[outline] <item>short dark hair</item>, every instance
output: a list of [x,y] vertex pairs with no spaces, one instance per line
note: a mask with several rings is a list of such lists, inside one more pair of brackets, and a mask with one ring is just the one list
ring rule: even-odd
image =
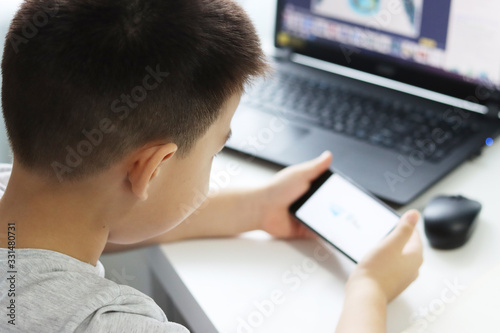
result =
[[132,151],[150,142],[167,139],[178,144],[181,157],[186,156],[193,145],[219,116],[221,108],[231,95],[243,91],[245,84],[254,77],[264,74],[267,67],[258,36],[249,18],[241,7],[231,0],[25,0],[11,24],[6,40],[2,64],[3,83],[2,92],[2,106],[7,129],[15,160],[25,167],[44,175],[57,175],[59,179],[80,179],[105,169]]

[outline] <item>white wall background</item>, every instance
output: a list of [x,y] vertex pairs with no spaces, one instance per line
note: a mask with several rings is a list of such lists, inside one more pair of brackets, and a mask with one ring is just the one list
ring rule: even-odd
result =
[[[3,58],[3,53],[5,38],[9,26],[12,18],[21,2],[20,0],[1,0],[0,3],[0,51]],[[0,125],[0,163],[11,163],[11,154],[7,138],[2,114]],[[0,76],[0,87],[2,83]]]

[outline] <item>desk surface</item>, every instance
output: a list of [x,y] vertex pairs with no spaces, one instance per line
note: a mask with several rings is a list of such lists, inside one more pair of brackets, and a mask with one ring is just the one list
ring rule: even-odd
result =
[[[264,332],[333,332],[342,307],[345,281],[355,265],[337,251],[317,241],[282,241],[271,239],[263,232],[252,232],[235,239],[194,240],[150,248],[149,259],[153,270],[195,332],[239,332],[243,333]],[[419,225],[424,243],[424,262],[418,280],[390,305],[388,311],[388,332],[401,332],[413,325],[424,326],[441,315],[450,303],[459,301],[462,287],[468,285],[500,261],[500,226],[498,222],[500,213],[499,187],[500,144],[485,149],[483,156],[465,163],[428,191],[401,211],[411,208],[422,209],[433,196],[441,194],[460,194],[480,201],[484,205],[474,235],[464,247],[450,251],[439,251],[430,248],[423,234],[423,225]],[[250,163],[243,157],[226,151],[214,163],[212,180],[217,187],[250,186],[265,182],[278,170],[264,163]],[[269,45],[274,1],[244,0],[251,13],[261,13],[255,21],[266,45]],[[233,172],[235,162],[238,172]]]

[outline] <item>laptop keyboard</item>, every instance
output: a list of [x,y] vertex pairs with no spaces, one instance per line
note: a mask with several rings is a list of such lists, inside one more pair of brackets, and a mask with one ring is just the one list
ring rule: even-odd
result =
[[404,155],[416,153],[427,160],[433,162],[438,162],[448,155],[456,146],[466,138],[479,130],[478,125],[471,121],[446,121],[440,113],[418,106],[404,103],[379,96],[370,95],[341,86],[322,81],[310,79],[288,73],[277,75],[271,79],[259,81],[242,97],[242,103],[276,115],[313,125],[375,145],[394,150]]

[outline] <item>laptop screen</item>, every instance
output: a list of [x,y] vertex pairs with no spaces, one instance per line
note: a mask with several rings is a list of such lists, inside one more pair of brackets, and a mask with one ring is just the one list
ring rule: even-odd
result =
[[379,63],[394,64],[399,67],[415,70],[419,74],[427,74],[470,85],[486,86],[498,91],[500,84],[500,20],[498,16],[500,9],[500,1],[493,0],[310,0],[282,0],[278,7],[278,17],[276,31],[276,45],[283,47],[288,46],[298,51],[313,46],[321,47],[324,53],[341,51],[345,59],[343,64],[357,67],[351,63],[351,58],[362,57],[375,60]]

